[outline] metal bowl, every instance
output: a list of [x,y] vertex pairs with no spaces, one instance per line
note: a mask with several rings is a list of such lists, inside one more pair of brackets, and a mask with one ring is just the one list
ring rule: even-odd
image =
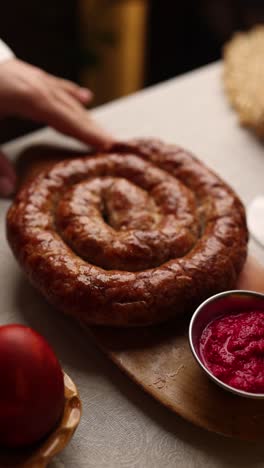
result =
[[218,385],[224,389],[237,395],[244,397],[256,399],[264,399],[264,393],[254,393],[248,392],[232,387],[215,377],[209,369],[203,364],[199,349],[199,343],[202,332],[209,322],[229,312],[231,313],[247,311],[253,309],[264,310],[264,294],[245,290],[231,290],[214,295],[202,303],[195,312],[191,320],[189,327],[189,342],[193,355],[200,366],[210,379],[214,381]]

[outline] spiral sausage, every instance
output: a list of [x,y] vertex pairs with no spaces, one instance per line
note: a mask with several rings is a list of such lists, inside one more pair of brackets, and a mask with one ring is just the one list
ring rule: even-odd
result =
[[191,154],[178,147],[151,140],[141,140],[124,144],[115,144],[109,152],[83,158],[64,161],[41,173],[22,188],[8,212],[7,221],[7,237],[15,256],[31,281],[43,294],[51,304],[89,324],[116,326],[131,326],[152,324],[163,321],[172,316],[189,311],[204,299],[212,294],[234,287],[245,260],[247,249],[247,229],[243,205],[231,188]]

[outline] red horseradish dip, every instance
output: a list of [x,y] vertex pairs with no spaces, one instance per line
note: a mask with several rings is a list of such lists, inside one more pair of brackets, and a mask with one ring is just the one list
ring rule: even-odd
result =
[[204,365],[213,375],[223,382],[234,388],[253,393],[264,393],[264,311],[252,310],[253,311],[224,315],[209,323],[203,331],[199,343],[200,355]]

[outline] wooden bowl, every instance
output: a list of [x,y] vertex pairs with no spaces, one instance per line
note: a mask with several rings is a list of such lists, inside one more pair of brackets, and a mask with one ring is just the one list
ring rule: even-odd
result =
[[3,449],[0,450],[0,466],[6,468],[10,467],[29,468],[43,468],[47,467],[53,457],[63,450],[69,442],[73,435],[79,423],[81,416],[81,402],[76,385],[74,383],[66,373],[64,373],[65,399],[65,403],[64,412],[60,421],[54,429],[45,439],[31,447],[24,449],[11,450]]

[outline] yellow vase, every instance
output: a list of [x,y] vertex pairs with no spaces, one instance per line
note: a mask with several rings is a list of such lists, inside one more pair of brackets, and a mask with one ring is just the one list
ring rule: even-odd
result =
[[[79,14],[81,37],[81,44],[83,51],[90,50],[96,59],[96,63],[84,65],[81,71],[80,80],[83,85],[91,88],[96,96],[95,101],[96,105],[134,92],[142,87],[144,78],[146,23],[148,2],[144,0],[79,0]],[[107,41],[107,37],[113,40]]]

